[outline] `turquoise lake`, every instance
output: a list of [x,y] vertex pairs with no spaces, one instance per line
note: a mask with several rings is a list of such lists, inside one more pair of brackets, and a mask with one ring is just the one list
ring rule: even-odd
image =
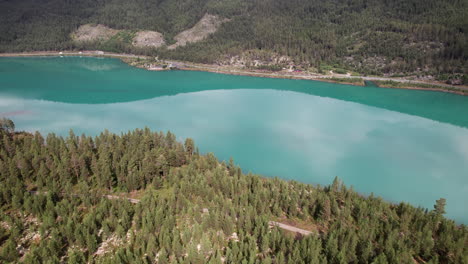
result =
[[118,133],[146,126],[154,130],[171,131],[181,140],[192,137],[202,153],[214,152],[219,159],[227,160],[231,157],[244,171],[320,185],[330,184],[335,176],[341,177],[345,184],[364,194],[372,193],[392,202],[406,201],[414,205],[432,209],[436,199],[447,198],[447,216],[461,223],[468,223],[468,101],[468,97],[437,92],[379,88],[370,86],[362,87],[313,81],[273,79],[187,71],[153,72],[131,67],[116,59],[68,57],[42,58],[0,58],[0,116],[13,119],[18,130],[50,132],[66,136],[71,128],[78,134],[96,135],[105,129]]

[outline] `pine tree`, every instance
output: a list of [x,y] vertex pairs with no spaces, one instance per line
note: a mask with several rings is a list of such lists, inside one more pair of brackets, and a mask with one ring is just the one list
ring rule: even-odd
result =
[[16,243],[11,239],[10,239],[6,241],[6,242],[3,246],[0,256],[0,260],[2,260],[6,262],[14,262],[19,256],[19,255],[16,249]]
[[15,129],[15,125],[14,122],[10,119],[4,118],[4,117],[0,119],[0,130],[3,130],[7,132],[8,133],[13,133]]
[[437,215],[442,215],[446,213],[445,210],[446,200],[445,198],[441,198],[437,200],[436,199],[436,204],[434,206],[434,210]]
[[195,145],[193,139],[189,138],[188,137],[185,141],[184,147],[185,145],[185,150],[187,153],[189,157],[191,157],[194,151],[195,147]]
[[158,258],[157,256],[158,262],[156,263],[161,264],[168,264],[169,262],[169,257],[167,252],[164,247],[159,251],[158,256]]
[[330,200],[327,196],[324,201],[322,206],[321,213],[321,218],[327,222],[330,221],[331,215],[331,209]]
[[78,264],[85,263],[85,257],[81,251],[77,250],[72,250],[74,251],[70,251],[68,255],[69,256],[68,259],[67,263],[70,264]]

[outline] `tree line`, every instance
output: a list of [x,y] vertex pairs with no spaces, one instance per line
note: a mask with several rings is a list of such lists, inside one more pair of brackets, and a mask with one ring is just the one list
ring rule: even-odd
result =
[[[221,162],[212,153],[200,154],[191,138],[183,143],[176,141],[173,133],[152,132],[148,129],[139,129],[118,135],[105,131],[96,137],[78,136],[71,131],[68,137],[61,137],[51,134],[44,136],[39,133],[14,132],[9,120],[3,119],[0,125],[0,263],[24,262],[29,263],[280,263],[468,263],[468,229],[444,217],[445,199],[437,200],[433,210],[417,208],[405,203],[393,204],[372,195],[365,197],[347,187],[337,178],[328,186],[316,186],[244,173],[233,161]],[[277,219],[305,226],[317,234],[301,237],[269,226],[268,221]],[[133,204],[126,200],[109,200],[102,195],[111,194],[138,194],[142,202]]]
[[[468,45],[466,33],[468,29],[468,2],[460,0],[437,1],[401,0],[394,1],[382,0],[355,0],[341,1],[295,0],[291,1],[269,0],[256,1],[246,0],[141,0],[57,1],[49,0],[41,1],[0,1],[0,52],[75,49],[100,49],[118,52],[127,52],[147,54],[168,58],[207,63],[215,63],[223,60],[225,56],[237,55],[247,50],[267,50],[292,57],[297,65],[313,68],[320,71],[321,65],[330,65],[365,74],[413,74],[457,77],[457,74],[467,75]],[[168,43],[174,42],[173,36],[193,26],[206,12],[230,19],[214,34],[204,41],[174,50],[160,49],[137,49],[128,40],[80,44],[74,43],[69,35],[81,25],[89,23],[100,23],[116,29],[139,30],[153,30],[163,33]]]

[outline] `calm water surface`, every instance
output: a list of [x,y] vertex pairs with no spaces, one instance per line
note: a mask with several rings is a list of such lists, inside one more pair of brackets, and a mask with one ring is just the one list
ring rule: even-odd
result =
[[302,80],[286,80],[236,76],[199,72],[176,71],[170,72],[151,72],[130,67],[118,60],[91,58],[67,57],[63,58],[0,58],[0,115],[14,119],[18,130],[52,132],[66,136],[70,128],[77,133],[97,134],[105,129],[118,133],[147,126],[155,130],[172,131],[182,140],[192,136],[202,152],[213,152],[221,159],[227,160],[231,157],[246,171],[309,183],[330,184],[336,175],[360,192],[368,194],[372,192],[394,202],[404,201],[431,209],[436,199],[443,197],[447,199],[447,215],[461,223],[468,223],[468,97],[443,93],[353,86]]

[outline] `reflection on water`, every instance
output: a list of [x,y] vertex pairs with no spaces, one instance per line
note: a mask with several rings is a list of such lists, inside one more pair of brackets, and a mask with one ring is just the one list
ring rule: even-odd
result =
[[[342,178],[347,185],[353,185],[356,190],[366,193],[372,192],[393,201],[405,201],[431,208],[436,199],[446,197],[448,215],[461,222],[468,223],[468,210],[464,203],[468,198],[468,131],[467,118],[462,114],[468,111],[466,97],[438,93],[348,86],[306,81],[281,80],[222,75],[196,72],[172,72],[156,73],[130,68],[115,60],[99,60],[88,58],[84,61],[78,58],[43,59],[8,59],[12,67],[5,66],[5,60],[0,59],[0,115],[12,117],[18,128],[29,131],[52,132],[66,136],[71,128],[77,133],[97,134],[105,128],[116,133],[147,126],[155,130],[170,130],[182,139],[192,136],[202,152],[214,152],[219,158],[227,160],[232,156],[243,169],[270,176],[277,176],[309,183],[329,184],[336,175]],[[30,78],[21,78],[26,73]]]
[[171,130],[182,139],[186,137],[193,137],[203,152],[212,151],[220,158],[227,160],[231,156],[245,169],[270,176],[276,176],[311,183],[329,184],[337,174],[346,184],[355,186],[357,190],[367,193],[373,192],[393,201],[406,201],[431,208],[435,200],[441,197],[447,198],[449,215],[460,221],[468,222],[466,209],[463,203],[468,197],[468,129],[395,112],[337,100],[285,91],[263,90],[221,90],[184,94],[126,103],[88,105],[60,103],[36,100],[4,99],[0,100],[0,111],[4,112],[13,107],[27,109],[27,113],[14,117],[18,127],[29,131],[54,132],[66,136],[71,127],[75,132],[96,134],[105,129],[115,132],[121,132],[144,126],[157,130]]
[[354,102],[427,118],[468,128],[468,97],[445,93],[426,91],[419,91],[399,89],[389,89],[374,87],[360,87],[322,82],[303,80],[290,80],[227,75],[202,72],[185,71],[153,72],[131,67],[116,59],[108,59],[84,57],[65,57],[61,58],[0,58],[0,93],[16,97],[69,103],[96,104],[126,102],[200,91],[227,89],[270,89],[291,91]]

